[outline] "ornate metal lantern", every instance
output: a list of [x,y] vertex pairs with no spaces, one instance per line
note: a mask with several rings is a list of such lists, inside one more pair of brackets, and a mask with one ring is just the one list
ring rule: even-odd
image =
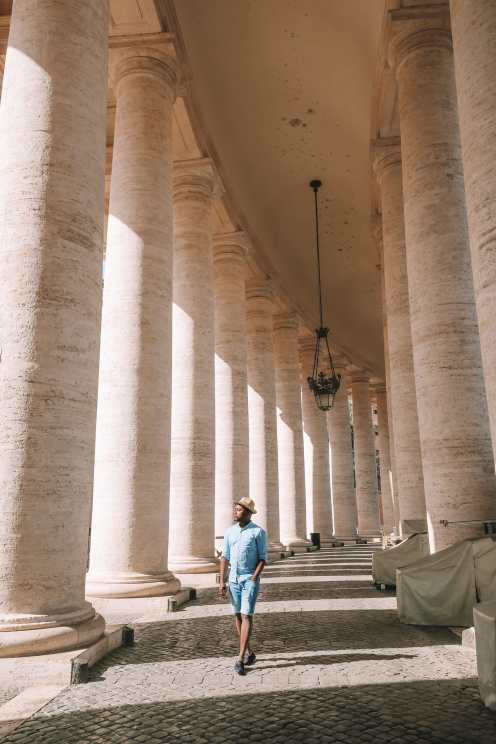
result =
[[314,193],[315,210],[316,244],[318,279],[319,293],[320,326],[316,331],[316,343],[312,376],[307,378],[309,387],[315,397],[316,403],[320,410],[327,411],[333,407],[335,396],[339,389],[341,376],[336,374],[328,341],[329,328],[324,327],[323,319],[320,262],[319,233],[318,192],[322,184],[320,180],[311,180],[310,185]]

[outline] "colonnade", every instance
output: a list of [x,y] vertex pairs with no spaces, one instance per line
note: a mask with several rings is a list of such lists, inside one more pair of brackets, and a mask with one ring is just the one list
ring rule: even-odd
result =
[[432,552],[463,538],[482,534],[482,521],[496,519],[496,489],[493,448],[496,442],[496,391],[494,375],[496,340],[496,282],[494,242],[496,233],[496,128],[496,5],[490,0],[453,0],[448,4],[391,12],[390,61],[396,73],[399,101],[400,137],[375,142],[374,162],[381,198],[385,300],[393,449],[401,520],[427,517]]
[[113,45],[110,56],[111,85],[117,101],[106,250],[103,257],[105,149],[108,46],[108,1],[15,2],[12,15],[0,112],[2,134],[0,308],[1,373],[0,476],[4,505],[0,528],[0,656],[40,653],[91,643],[102,635],[105,623],[92,607],[91,597],[121,599],[170,595],[192,576],[216,571],[215,543],[231,520],[232,501],[248,494],[259,505],[257,520],[268,530],[271,553],[309,548],[305,489],[311,495],[311,528],[329,540],[333,535],[356,536],[357,529],[377,535],[380,525],[368,377],[352,378],[357,494],[355,499],[351,427],[345,378],[332,413],[318,412],[305,383],[312,366],[300,319],[290,308],[283,310],[267,278],[251,276],[246,260],[248,241],[243,233],[212,234],[213,204],[222,187],[210,158],[172,162],[172,116],[179,70],[169,35],[154,35],[144,45],[134,37]]

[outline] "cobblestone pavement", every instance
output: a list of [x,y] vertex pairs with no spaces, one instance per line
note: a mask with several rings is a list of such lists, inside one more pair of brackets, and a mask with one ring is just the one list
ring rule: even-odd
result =
[[243,678],[232,673],[236,648],[229,606],[217,599],[215,590],[203,590],[201,597],[167,619],[138,627],[136,646],[117,650],[93,670],[91,683],[67,689],[5,740],[9,744],[187,744],[259,742],[270,744],[333,742],[356,744],[427,742],[434,744],[496,744],[496,717],[483,707],[478,694],[474,653],[460,647],[456,638],[446,629],[402,626],[397,619],[394,595],[378,593],[371,583],[371,546],[335,548],[298,556],[267,568],[255,622],[254,644],[259,661]]

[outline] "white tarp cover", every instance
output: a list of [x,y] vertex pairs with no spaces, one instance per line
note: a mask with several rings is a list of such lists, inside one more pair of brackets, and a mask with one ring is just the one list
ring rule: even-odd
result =
[[387,586],[396,586],[396,569],[400,567],[405,567],[419,560],[429,554],[428,534],[417,534],[409,537],[397,545],[383,551],[373,553],[373,563],[372,567],[373,579],[376,584],[384,584]]
[[477,596],[479,602],[484,602],[496,600],[496,545],[493,541],[492,548],[475,557],[476,585]]
[[402,534],[405,536],[414,534],[419,533],[427,532],[427,520],[423,519],[411,519],[409,520],[402,520],[401,524],[402,528]]
[[474,609],[474,619],[476,642],[476,652],[480,694],[485,705],[489,708],[496,711],[496,600],[477,605]]
[[473,608],[477,600],[476,591],[476,573],[475,566],[476,558],[495,547],[490,537],[462,541],[446,549],[430,555],[407,567],[397,569],[396,579],[399,617],[401,622],[418,625],[459,626],[471,626],[473,622]]

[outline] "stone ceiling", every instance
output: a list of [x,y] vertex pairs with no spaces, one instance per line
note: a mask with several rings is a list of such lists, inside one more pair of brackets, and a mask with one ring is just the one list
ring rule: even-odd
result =
[[315,324],[317,317],[312,195],[307,182],[316,176],[322,179],[321,206],[322,269],[327,321],[339,345],[380,375],[383,364],[379,256],[370,231],[371,197],[370,162],[371,114],[376,75],[376,61],[385,5],[384,0],[242,0],[179,0],[175,6],[191,70],[191,89],[195,105],[218,155],[224,182],[241,224],[247,228],[260,251],[267,254],[290,298],[303,309],[306,319]]

